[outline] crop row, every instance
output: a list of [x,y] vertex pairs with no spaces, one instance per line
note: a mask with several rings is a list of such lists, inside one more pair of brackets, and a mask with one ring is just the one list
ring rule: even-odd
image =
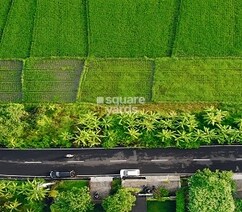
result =
[[0,14],[0,39],[2,35],[2,33],[6,23],[9,10],[10,9],[12,0],[3,0],[1,1]]
[[[241,0],[225,0],[222,2],[219,0],[206,0],[202,1],[198,0],[191,1],[187,0],[124,0],[74,0],[70,1],[62,0],[24,0],[20,1],[16,0],[3,0],[3,6],[0,10],[0,58],[26,58],[30,55],[36,57],[63,56],[81,57],[92,56],[109,58],[124,57],[138,58],[147,56],[151,58],[171,56],[210,56],[215,57],[238,56],[242,56],[242,10]],[[9,12],[10,2],[12,6]]]
[[0,58],[25,58],[29,56],[29,50],[31,45],[32,37],[33,24],[34,20],[35,8],[35,0],[13,0],[11,8],[9,12],[8,18],[4,29],[0,45]]
[[87,56],[87,32],[86,28],[85,7],[84,0],[74,0],[70,1],[62,0],[45,1],[41,0],[37,0],[37,8],[33,41],[31,52],[32,57],[33,56]]
[[[34,98],[34,102],[42,102],[43,100],[51,102],[89,102],[96,103],[98,97],[140,97],[144,98],[146,102],[235,102],[242,103],[242,59],[180,59],[162,58],[154,60],[140,59],[89,59],[85,62],[81,59],[35,59],[31,58],[25,61],[25,67],[21,71],[19,61],[0,61],[0,92],[18,92],[23,93],[23,101],[31,102]],[[0,94],[0,101],[3,101]]]

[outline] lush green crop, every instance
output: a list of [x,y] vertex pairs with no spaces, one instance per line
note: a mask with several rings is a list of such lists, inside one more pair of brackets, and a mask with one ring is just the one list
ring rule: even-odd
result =
[[236,50],[235,51],[234,40],[236,36],[235,31],[235,9],[234,0],[192,0],[194,1],[187,0],[183,0],[181,4],[180,15],[178,27],[178,32],[176,37],[176,41],[174,53],[177,56],[214,56],[212,57],[221,56],[225,56],[234,55]]
[[83,66],[83,61],[75,59],[66,59],[58,60],[60,59],[44,60],[41,59],[37,60],[33,59],[29,59],[26,64],[24,72],[23,84],[24,88],[24,101],[29,102],[49,102],[53,101],[58,102],[72,102],[76,100],[77,93],[79,82],[80,77]]
[[156,67],[153,91],[153,99],[155,102],[170,101],[192,102],[205,101],[213,102],[217,101],[222,102],[242,102],[242,86],[241,82],[242,78],[242,60],[238,59],[231,60],[221,59],[173,59],[167,58],[165,59],[159,59],[156,64]]
[[154,62],[150,60],[142,60],[114,59],[101,59],[99,60],[90,60],[87,62],[86,69],[84,73],[80,90],[80,96],[79,100],[83,101],[92,102],[96,102],[97,97],[143,97],[149,102],[151,98],[151,91],[153,74]]
[[235,3],[235,17],[236,23],[235,27],[236,31],[235,42],[235,46],[237,51],[236,55],[237,55],[241,56],[242,54],[242,1],[240,0],[236,0],[234,1]]
[[53,0],[49,1],[41,0],[37,0],[37,9],[34,33],[33,43],[31,52],[31,56],[87,56],[87,32],[86,15],[85,0],[73,0],[69,1],[65,0]]
[[90,44],[90,48],[91,54],[100,57],[141,57],[145,56],[152,57],[165,56],[169,55],[171,46],[170,41],[172,38],[174,16],[177,9],[177,0],[141,0],[137,1],[133,0],[89,0]]
[[1,36],[6,22],[8,13],[11,5],[11,2],[13,1],[9,0],[1,0],[0,13],[0,38],[1,40]]
[[0,45],[0,57],[5,58],[25,58],[29,56],[29,52],[32,38],[32,33],[36,3],[35,0],[17,0],[13,2],[7,22],[3,32],[2,39]]
[[22,97],[21,93],[22,86],[21,81],[22,67],[22,63],[19,61],[0,61],[0,101],[1,103],[8,102],[20,102]]

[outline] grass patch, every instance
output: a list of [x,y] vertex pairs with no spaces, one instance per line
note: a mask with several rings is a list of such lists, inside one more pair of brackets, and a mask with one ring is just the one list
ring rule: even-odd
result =
[[148,102],[151,98],[151,91],[153,76],[153,69],[154,65],[153,61],[149,60],[140,60],[118,59],[97,59],[99,60],[92,59],[87,62],[85,73],[81,86],[80,91],[79,100],[89,102],[96,102],[97,97],[144,97]]
[[147,201],[147,212],[159,212],[157,211],[162,212],[176,212],[176,202],[174,201]]
[[2,60],[1,62],[0,60],[0,102],[2,103],[15,102],[20,102],[22,99],[22,86],[21,82],[22,68],[22,62],[18,61],[6,61]]
[[36,5],[36,0],[18,0],[14,1],[10,10],[7,22],[3,32],[2,39],[0,45],[0,58],[25,58],[29,56],[31,43],[32,39],[32,32],[34,21],[34,17]]
[[223,102],[228,103],[233,102],[242,103],[242,86],[241,82],[242,78],[242,59],[195,59],[197,60],[189,59],[172,59],[166,58],[164,59],[159,59],[156,64],[156,68],[153,92],[153,100],[156,102],[164,102],[168,101],[181,102]]
[[82,70],[84,61],[76,59],[29,59],[26,63],[23,77],[24,81],[23,85],[24,91],[24,101],[27,102],[73,102],[76,100],[79,83],[80,77]]
[[234,1],[235,3],[235,19],[236,23],[235,27],[236,31],[235,42],[236,54],[237,55],[241,56],[242,54],[242,1],[240,0],[236,0]]
[[7,17],[11,4],[12,1],[10,0],[1,0],[0,15],[0,38],[1,40],[2,33],[6,23]]
[[[181,4],[181,11],[179,23],[179,27],[178,32],[176,38],[176,47],[174,52],[176,56],[202,56],[206,57],[229,56],[236,54],[236,50],[234,44],[234,38],[236,37],[235,26],[235,9],[234,0],[212,0],[192,0],[194,1],[187,0],[183,0]],[[241,27],[241,25],[237,27]]]
[[90,47],[91,55],[94,55],[98,57],[141,57],[146,56],[150,57],[167,56],[170,51],[170,40],[173,29],[173,23],[177,5],[177,0],[141,0],[137,1],[131,0],[89,0],[90,35]]
[[73,187],[77,188],[81,188],[89,185],[89,181],[87,180],[62,180],[64,181],[60,181],[58,184],[56,189],[60,192],[67,191],[71,190]]
[[50,1],[46,0],[38,0],[38,5],[37,9],[33,43],[31,51],[31,55],[39,57],[54,56],[87,56],[87,32],[86,13],[85,0],[74,0],[70,1],[62,0],[54,0]]

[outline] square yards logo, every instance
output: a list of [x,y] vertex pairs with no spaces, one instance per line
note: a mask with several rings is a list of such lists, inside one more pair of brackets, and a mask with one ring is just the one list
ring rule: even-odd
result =
[[145,98],[143,97],[97,97],[97,104],[102,104],[107,106],[107,111],[109,114],[114,113],[131,113],[139,111],[137,105],[141,104],[145,104]]

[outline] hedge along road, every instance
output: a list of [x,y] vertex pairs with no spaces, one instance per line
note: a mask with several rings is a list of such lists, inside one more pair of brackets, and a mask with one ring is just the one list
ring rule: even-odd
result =
[[[49,173],[51,170],[62,171],[66,171],[75,170],[78,177],[101,176],[107,175],[112,176],[118,176],[120,169],[132,168],[133,169],[140,169],[142,175],[155,175],[169,173],[194,173],[196,170],[208,167],[212,170],[218,169],[223,170],[231,170],[234,172],[240,172],[242,169],[242,146],[206,146],[198,149],[184,150],[172,148],[164,149],[134,149],[118,148],[109,150],[105,149],[92,148],[88,149],[71,149],[25,150],[20,150],[0,149],[0,177],[24,178],[27,177],[42,177],[49,178]],[[74,158],[65,158],[66,154],[73,154]]]

